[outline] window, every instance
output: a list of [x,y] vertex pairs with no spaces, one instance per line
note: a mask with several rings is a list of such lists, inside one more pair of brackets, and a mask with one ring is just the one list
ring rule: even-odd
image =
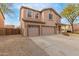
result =
[[48,15],[49,19],[52,19],[52,14],[50,14]]
[[32,15],[32,11],[30,10],[28,10],[28,17],[31,17]]
[[38,18],[38,12],[35,16],[35,18]]

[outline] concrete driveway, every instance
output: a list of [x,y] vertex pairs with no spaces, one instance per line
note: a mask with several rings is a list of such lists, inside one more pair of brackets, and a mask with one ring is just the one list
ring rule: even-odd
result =
[[30,39],[28,37],[24,37],[20,35],[9,35],[5,36],[0,36],[0,56],[48,56],[48,54],[35,43]]
[[29,38],[34,42],[35,42],[36,46],[37,45],[42,49],[49,55],[52,56],[61,56],[59,55],[64,56],[79,56],[79,36],[73,36],[75,35],[70,36],[66,36],[59,34],[61,35],[55,35],[47,36],[33,37]]
[[79,56],[79,35],[77,35],[65,36],[60,34],[58,35],[45,36],[35,37],[24,37],[20,35],[12,35],[4,36],[0,36],[0,56],[4,56],[2,55],[8,56],[6,55],[11,56],[50,56],[48,55],[53,56],[61,56],[66,55],[64,56],[68,55],[67,56],[74,55],[78,56],[77,55]]

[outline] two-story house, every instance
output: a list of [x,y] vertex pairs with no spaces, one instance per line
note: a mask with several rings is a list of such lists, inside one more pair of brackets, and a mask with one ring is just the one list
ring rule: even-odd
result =
[[4,19],[5,19],[3,14],[0,8],[0,28],[4,28]]
[[25,36],[36,36],[45,35],[49,35],[57,33],[61,32],[60,31],[60,21],[61,17],[55,10],[51,8],[47,8],[40,11],[32,9],[33,8],[30,8],[22,6],[20,10],[20,16],[21,28],[22,34]]

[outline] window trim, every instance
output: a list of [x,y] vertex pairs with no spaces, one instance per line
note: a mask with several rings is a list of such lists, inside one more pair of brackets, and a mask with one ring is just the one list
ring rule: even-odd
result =
[[48,14],[48,19],[50,20],[54,19],[51,17],[53,17],[51,13]]
[[32,17],[32,10],[28,10],[27,13],[27,17]]
[[36,20],[37,19],[39,18],[39,14],[37,12],[35,15]]

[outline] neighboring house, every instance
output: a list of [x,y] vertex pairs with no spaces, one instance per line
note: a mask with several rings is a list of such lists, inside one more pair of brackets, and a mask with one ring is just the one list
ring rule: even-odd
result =
[[0,8],[0,28],[4,28],[4,19],[5,19],[3,14]]
[[4,28],[15,28],[15,26],[13,25],[5,25]]
[[74,31],[79,31],[79,24],[74,24],[73,27],[74,27]]
[[[70,24],[61,24],[61,31],[65,32],[70,31],[72,31],[72,28]],[[79,31],[79,24],[73,24],[73,27],[74,31]]]
[[71,25],[67,24],[61,24],[61,32],[64,32],[71,31]]
[[51,8],[47,8],[40,11],[36,10],[26,7],[22,6],[20,10],[20,16],[21,28],[22,34],[25,36],[36,36],[45,35],[49,35],[57,33],[60,33],[60,21],[61,17],[55,10]]

